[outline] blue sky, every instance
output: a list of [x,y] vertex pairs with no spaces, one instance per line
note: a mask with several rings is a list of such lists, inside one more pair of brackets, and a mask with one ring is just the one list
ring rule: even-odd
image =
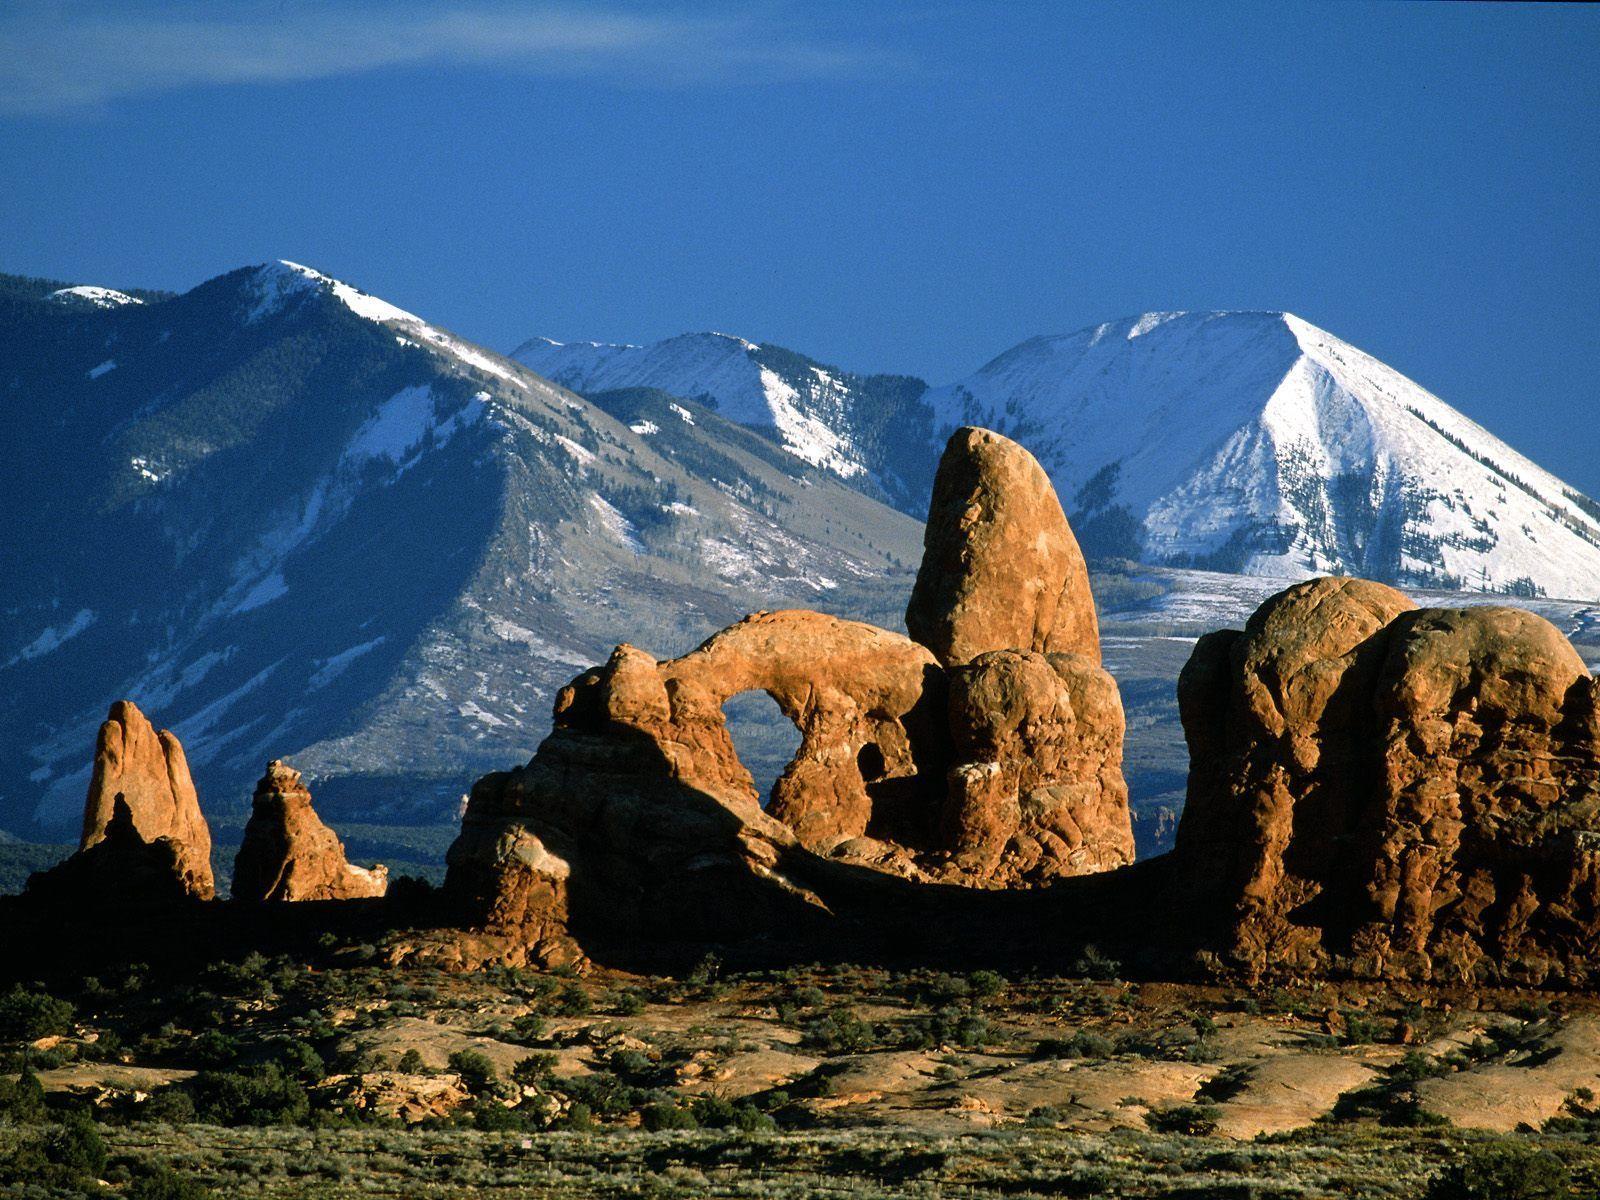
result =
[[1600,493],[1600,70],[1600,11],[1593,7],[1420,4],[641,4],[367,3],[93,4],[14,0],[0,12],[0,269],[99,283],[182,288],[237,265],[281,257],[312,264],[501,350],[529,335],[640,341],[708,327],[780,343],[849,368],[904,371],[947,382],[1020,340],[1154,308],[1288,308],[1390,362],[1589,492]]

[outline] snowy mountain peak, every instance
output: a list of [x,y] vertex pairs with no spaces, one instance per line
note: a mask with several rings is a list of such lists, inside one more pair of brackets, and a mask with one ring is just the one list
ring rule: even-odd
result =
[[723,415],[767,434],[790,452],[861,487],[876,487],[909,514],[925,511],[928,478],[915,463],[935,461],[947,433],[964,423],[992,427],[1028,445],[1050,473],[1090,553],[1264,575],[1359,574],[1411,585],[1583,598],[1600,590],[1600,507],[1407,378],[1343,340],[1287,311],[1154,311],[1019,343],[958,383],[929,389],[919,381],[843,373],[792,352],[719,334],[689,334],[644,346],[566,345],[535,338],[514,352],[519,362],[578,391],[648,386],[716,405]]
[[285,259],[251,268],[246,288],[247,306],[242,318],[248,326],[284,311],[288,306],[307,296],[326,295],[334,298],[358,317],[402,331],[402,344],[419,345],[446,356],[467,367],[495,377],[522,390],[531,390],[530,381],[502,360],[392,304],[312,268]]
[[847,479],[866,473],[865,459],[848,434],[843,390],[833,376],[816,365],[788,362],[799,357],[724,333],[709,331],[678,336],[645,346],[586,343],[561,344],[541,337],[528,340],[513,351],[512,358],[547,378],[578,391],[596,392],[626,388],[653,388],[713,405],[723,417],[774,433],[783,447],[802,460]]
[[1023,440],[1049,470],[1091,552],[1255,574],[1349,573],[1419,585],[1576,597],[1592,596],[1600,579],[1600,507],[1425,390],[1356,347],[1292,314],[1279,312],[1147,313],[1065,335],[1035,338],[1006,352],[963,381],[927,393],[939,430],[976,422]]
[[287,260],[281,260],[254,268],[251,282],[258,300],[246,316],[247,323],[252,323],[277,312],[296,297],[322,292],[331,294],[353,312],[366,319],[381,323],[396,321],[422,325],[419,317],[309,267]]
[[77,303],[103,309],[113,309],[128,305],[143,305],[143,300],[114,289],[93,285],[78,285],[59,289],[50,293],[50,299],[65,303]]

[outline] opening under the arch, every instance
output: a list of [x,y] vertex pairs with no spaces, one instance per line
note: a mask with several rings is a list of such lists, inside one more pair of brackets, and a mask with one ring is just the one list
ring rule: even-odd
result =
[[730,698],[722,707],[739,760],[751,774],[764,809],[770,800],[772,788],[798,750],[801,742],[800,730],[782,713],[775,701],[763,691],[749,691]]

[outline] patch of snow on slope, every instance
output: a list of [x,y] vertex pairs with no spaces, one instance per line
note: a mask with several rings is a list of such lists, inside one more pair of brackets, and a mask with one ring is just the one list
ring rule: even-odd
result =
[[644,554],[645,547],[638,537],[636,528],[624,515],[603,497],[597,493],[591,495],[590,502],[598,514],[605,529],[617,540],[636,554]]
[[[1155,312],[1145,314],[1138,319],[1129,330],[1126,336],[1126,340],[1133,340],[1169,321],[1186,315],[1183,311]],[[1097,333],[1105,328],[1103,325],[1097,328]]]
[[460,410],[442,421],[438,418],[436,400],[430,386],[422,385],[403,389],[382,403],[374,414],[359,427],[344,451],[343,462],[357,465],[376,458],[385,458],[404,469],[413,458],[413,454],[431,434],[434,448],[444,446],[458,430],[482,418],[487,394],[479,393]]
[[165,479],[171,473],[151,460],[141,456],[135,456],[130,459],[130,464],[142,480],[153,483],[158,483]]
[[235,704],[265,683],[281,663],[281,659],[268,666],[235,689],[173,726],[173,730],[185,747],[187,756],[191,763],[206,763],[213,757],[224,742],[237,735],[254,722],[232,728],[222,737],[211,737],[210,732]]
[[691,412],[684,407],[676,403],[669,403],[669,409],[678,416],[685,423],[691,425],[695,425],[695,420]]
[[78,285],[57,290],[49,294],[50,298],[64,301],[69,297],[87,301],[96,307],[107,309],[143,304],[143,300],[113,289],[94,285]]
[[494,634],[503,641],[522,645],[535,652],[540,658],[565,665],[581,668],[593,665],[588,656],[557,646],[526,628],[497,614],[487,614],[487,621]]
[[650,435],[660,432],[660,426],[650,420],[647,419],[640,422],[632,424],[629,427],[632,432],[641,435]]
[[583,445],[564,435],[556,434],[554,437],[557,443],[582,465],[587,466],[592,465],[596,460],[596,455]]
[[66,625],[48,627],[5,663],[3,667],[9,667],[19,662],[32,661],[50,653],[94,624],[97,616],[91,609],[79,609]]
[[316,663],[317,669],[308,679],[308,689],[313,691],[322,689],[342,675],[352,662],[386,642],[386,636],[381,636],[357,645]]
[[469,700],[457,706],[457,710],[460,715],[466,717],[490,728],[497,728],[505,725],[507,721],[483,709],[476,701]]
[[237,651],[237,647],[230,646],[222,650],[203,653],[180,670],[176,668],[176,660],[169,660],[147,674],[135,684],[132,690],[138,694],[141,703],[153,709],[163,708],[180,694],[201,682],[215,666],[230,659]]
[[[851,455],[849,442],[824,420],[804,409],[800,403],[800,393],[771,369],[762,366],[760,373],[761,384],[767,399],[771,422],[780,432],[785,449],[810,464],[828,469],[845,478],[864,473],[865,467]],[[824,388],[834,381],[819,371]]]
[[242,614],[264,606],[286,595],[288,590],[286,582],[281,572],[274,572],[253,585],[245,595],[233,608],[234,614]]

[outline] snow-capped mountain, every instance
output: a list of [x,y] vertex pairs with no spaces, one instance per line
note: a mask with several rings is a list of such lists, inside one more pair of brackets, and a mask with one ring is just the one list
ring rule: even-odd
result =
[[[882,493],[909,515],[924,513],[931,474],[903,465],[932,463],[951,429],[971,422],[997,429],[1026,444],[1047,467],[1089,554],[1274,577],[1346,572],[1415,586],[1585,598],[1600,596],[1600,507],[1416,384],[1358,349],[1288,313],[1154,313],[1022,343],[959,382],[929,389],[902,377],[888,396],[860,386],[864,378],[825,368],[817,377],[840,383],[844,402],[818,401],[769,363],[814,361],[789,352],[718,335],[691,335],[643,347],[527,342],[516,356],[579,391],[627,380],[714,399],[721,411],[857,487]],[[803,445],[774,413],[786,403],[804,408],[813,431]],[[867,436],[888,427],[893,438]]]
[[224,840],[246,813],[250,786],[269,756],[286,756],[310,773],[320,804],[346,822],[445,819],[477,773],[525,759],[544,732],[554,689],[624,638],[662,655],[686,651],[712,630],[755,608],[799,604],[875,618],[872,581],[915,567],[921,527],[695,401],[639,389],[581,398],[412,314],[308,268],[283,262],[237,270],[176,297],[125,290],[109,304],[96,289],[0,276],[0,400],[5,406],[7,470],[0,473],[0,759],[0,824],[30,836],[68,833],[79,818],[95,730],[111,700],[127,695],[183,740],[206,806]]
[[[870,495],[882,497],[920,519],[925,512],[933,465],[925,453],[932,432],[927,427],[927,410],[915,403],[927,386],[920,380],[890,375],[861,376],[826,365],[777,346],[758,344],[720,332],[687,334],[645,346],[558,342],[533,337],[512,351],[513,358],[555,382],[582,392],[635,387],[654,388],[711,405],[725,418],[764,432],[796,458],[828,471]],[[908,444],[915,452],[901,453]]]
[[1154,562],[1264,575],[1353,574],[1421,586],[1585,598],[1600,595],[1600,507],[1401,374],[1338,338],[1288,313],[1156,313],[1020,344],[963,381],[925,394],[940,429],[977,421],[1023,440],[1045,464],[1091,548]]

